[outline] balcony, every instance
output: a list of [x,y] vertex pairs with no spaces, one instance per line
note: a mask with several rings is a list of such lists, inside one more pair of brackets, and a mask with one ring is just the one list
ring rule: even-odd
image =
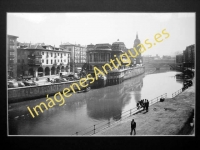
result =
[[57,63],[53,63],[53,67],[54,65],[55,67],[59,64]]
[[10,64],[14,64],[14,60],[9,60],[8,63]]
[[16,56],[14,55],[9,55],[10,58],[14,58]]
[[32,54],[27,56],[32,59],[37,58],[42,58],[42,55],[40,54]]
[[13,41],[9,41],[9,45],[15,45],[15,42]]
[[10,47],[9,52],[15,52],[15,51],[12,47],[12,50]]
[[42,63],[38,61],[29,61],[28,64],[30,66],[38,66],[42,65]]

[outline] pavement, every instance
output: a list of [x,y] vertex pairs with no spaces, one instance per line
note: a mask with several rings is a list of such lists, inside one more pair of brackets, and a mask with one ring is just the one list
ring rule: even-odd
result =
[[136,135],[134,136],[140,136],[163,135],[187,135],[194,136],[195,132],[193,131],[195,130],[194,126],[191,126],[191,117],[194,111],[195,107],[195,78],[193,78],[193,86],[190,87],[184,91],[180,94],[173,98],[168,98],[163,102],[159,102],[154,104],[149,107],[149,110],[146,114],[146,111],[141,111],[138,113],[129,117],[129,118],[123,120],[118,123],[117,123],[106,129],[101,131],[94,135],[95,136],[130,136],[131,126],[131,120],[134,119],[137,125],[136,130]]

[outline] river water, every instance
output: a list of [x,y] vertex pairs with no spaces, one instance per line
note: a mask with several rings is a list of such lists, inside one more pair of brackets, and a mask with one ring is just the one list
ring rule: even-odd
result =
[[[8,108],[8,123],[9,135],[52,135],[56,136],[65,135],[71,135],[76,133],[103,121],[114,120],[118,120],[123,112],[135,107],[137,102],[142,99],[146,99],[150,100],[167,92],[167,97],[170,98],[173,93],[182,88],[182,81],[176,79],[175,75],[180,72],[171,71],[166,72],[150,74],[146,75],[144,74],[131,79],[127,80],[120,84],[97,89],[93,89],[88,92],[81,93],[77,93],[73,94],[70,98],[65,98],[65,104],[61,106],[57,105],[47,110],[44,109],[43,113],[39,112],[39,116],[32,118],[30,114],[27,109],[28,105],[31,109],[42,102],[46,102],[46,98],[42,98],[28,101],[10,104]],[[119,118],[115,118],[116,115],[119,115]]]

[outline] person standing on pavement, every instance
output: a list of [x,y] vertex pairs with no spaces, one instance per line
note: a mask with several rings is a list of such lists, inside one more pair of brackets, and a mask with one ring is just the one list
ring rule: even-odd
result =
[[132,119],[131,124],[131,130],[130,134],[131,136],[134,129],[134,135],[136,135],[136,129],[135,131],[136,127],[136,121],[135,123],[134,119]]
[[149,101],[147,99],[146,104],[146,112],[148,112],[149,105]]

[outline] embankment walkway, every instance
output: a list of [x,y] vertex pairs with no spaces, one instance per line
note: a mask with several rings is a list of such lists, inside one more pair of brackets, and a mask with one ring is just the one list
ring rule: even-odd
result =
[[130,127],[131,121],[133,118],[137,124],[136,131],[136,136],[165,135],[190,135],[190,136],[194,135],[194,129],[191,125],[190,127],[190,123],[192,120],[192,115],[195,108],[195,78],[193,78],[193,86],[190,87],[180,94],[173,98],[168,98],[163,102],[159,102],[149,107],[149,112],[143,111],[138,112],[137,114],[133,115],[126,119],[119,122],[119,123],[115,124],[109,128],[106,129],[101,131],[94,135],[92,136],[100,136],[98,135],[105,136],[103,135],[109,136],[107,135],[114,136],[130,136],[131,126]]

